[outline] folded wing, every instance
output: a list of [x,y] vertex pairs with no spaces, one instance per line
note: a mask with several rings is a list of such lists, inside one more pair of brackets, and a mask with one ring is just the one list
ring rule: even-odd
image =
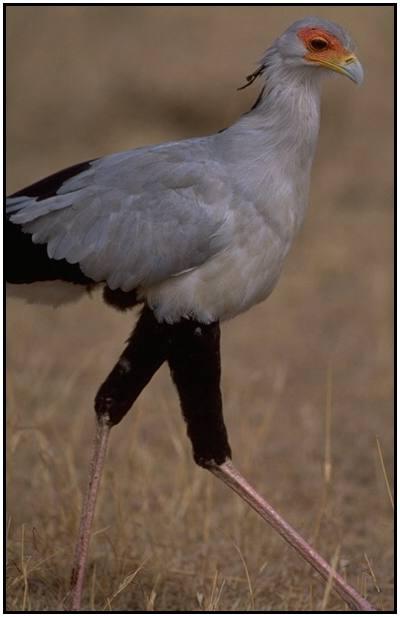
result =
[[47,245],[47,256],[53,260],[65,260],[71,264],[78,264],[84,275],[96,282],[105,281],[111,289],[131,290],[140,285],[149,286],[189,269],[196,268],[229,245],[229,209],[232,196],[224,172],[213,158],[206,138],[172,143],[112,155],[69,168],[7,198],[7,218],[30,236],[34,243]]

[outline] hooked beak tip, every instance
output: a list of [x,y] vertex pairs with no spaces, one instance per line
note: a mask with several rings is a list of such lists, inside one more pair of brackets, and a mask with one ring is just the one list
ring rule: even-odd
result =
[[346,60],[341,66],[342,71],[344,75],[348,77],[354,82],[358,85],[362,85],[364,77],[364,73],[363,68],[359,60],[354,56],[352,56]]

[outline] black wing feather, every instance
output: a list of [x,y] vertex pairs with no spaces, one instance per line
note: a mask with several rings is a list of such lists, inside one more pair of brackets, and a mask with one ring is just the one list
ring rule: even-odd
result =
[[[81,285],[92,285],[93,280],[83,274],[78,264],[70,264],[65,259],[55,260],[48,257],[46,244],[34,244],[31,239],[31,235],[23,232],[20,225],[11,223],[7,218],[5,237],[5,253],[6,279],[8,283],[21,284],[42,281],[60,280]],[[40,201],[54,196],[65,181],[89,169],[93,159],[66,168],[36,182],[25,188],[14,193],[11,197],[23,196],[36,198]]]
[[73,177],[89,169],[91,164],[98,159],[92,159],[92,160],[73,165],[48,176],[14,193],[9,197],[15,197],[24,196],[37,198],[37,201],[41,201],[55,195],[64,182]]

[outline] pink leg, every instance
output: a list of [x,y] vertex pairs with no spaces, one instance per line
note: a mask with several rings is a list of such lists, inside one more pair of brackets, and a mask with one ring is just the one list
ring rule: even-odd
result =
[[81,517],[78,540],[76,546],[74,562],[71,577],[71,581],[72,601],[71,608],[76,611],[80,610],[82,592],[90,537],[98,490],[107,449],[107,445],[111,426],[106,416],[102,416],[97,421],[97,428],[92,458],[90,468],[89,483],[85,497]]
[[71,579],[72,610],[80,610],[83,585],[91,530],[95,509],[97,494],[106,453],[109,435],[112,426],[120,422],[131,407],[140,393],[166,359],[166,352],[169,342],[169,329],[159,324],[150,310],[145,306],[125,349],[117,363],[101,386],[95,398],[95,408],[97,419],[97,429],[95,443],[91,463],[88,488],[86,494],[82,511],[80,527]]
[[247,482],[235,468],[229,460],[220,465],[212,464],[207,467],[213,474],[224,482],[228,487],[232,489],[245,501],[267,522],[326,580],[331,578],[333,587],[345,602],[354,610],[365,612],[377,612],[375,608],[367,601],[340,576],[331,567],[253,488]]

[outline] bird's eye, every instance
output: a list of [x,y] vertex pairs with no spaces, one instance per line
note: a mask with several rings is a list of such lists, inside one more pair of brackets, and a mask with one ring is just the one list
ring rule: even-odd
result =
[[321,38],[315,38],[311,40],[309,45],[311,50],[316,51],[320,51],[324,50],[328,48],[328,42],[325,40]]

